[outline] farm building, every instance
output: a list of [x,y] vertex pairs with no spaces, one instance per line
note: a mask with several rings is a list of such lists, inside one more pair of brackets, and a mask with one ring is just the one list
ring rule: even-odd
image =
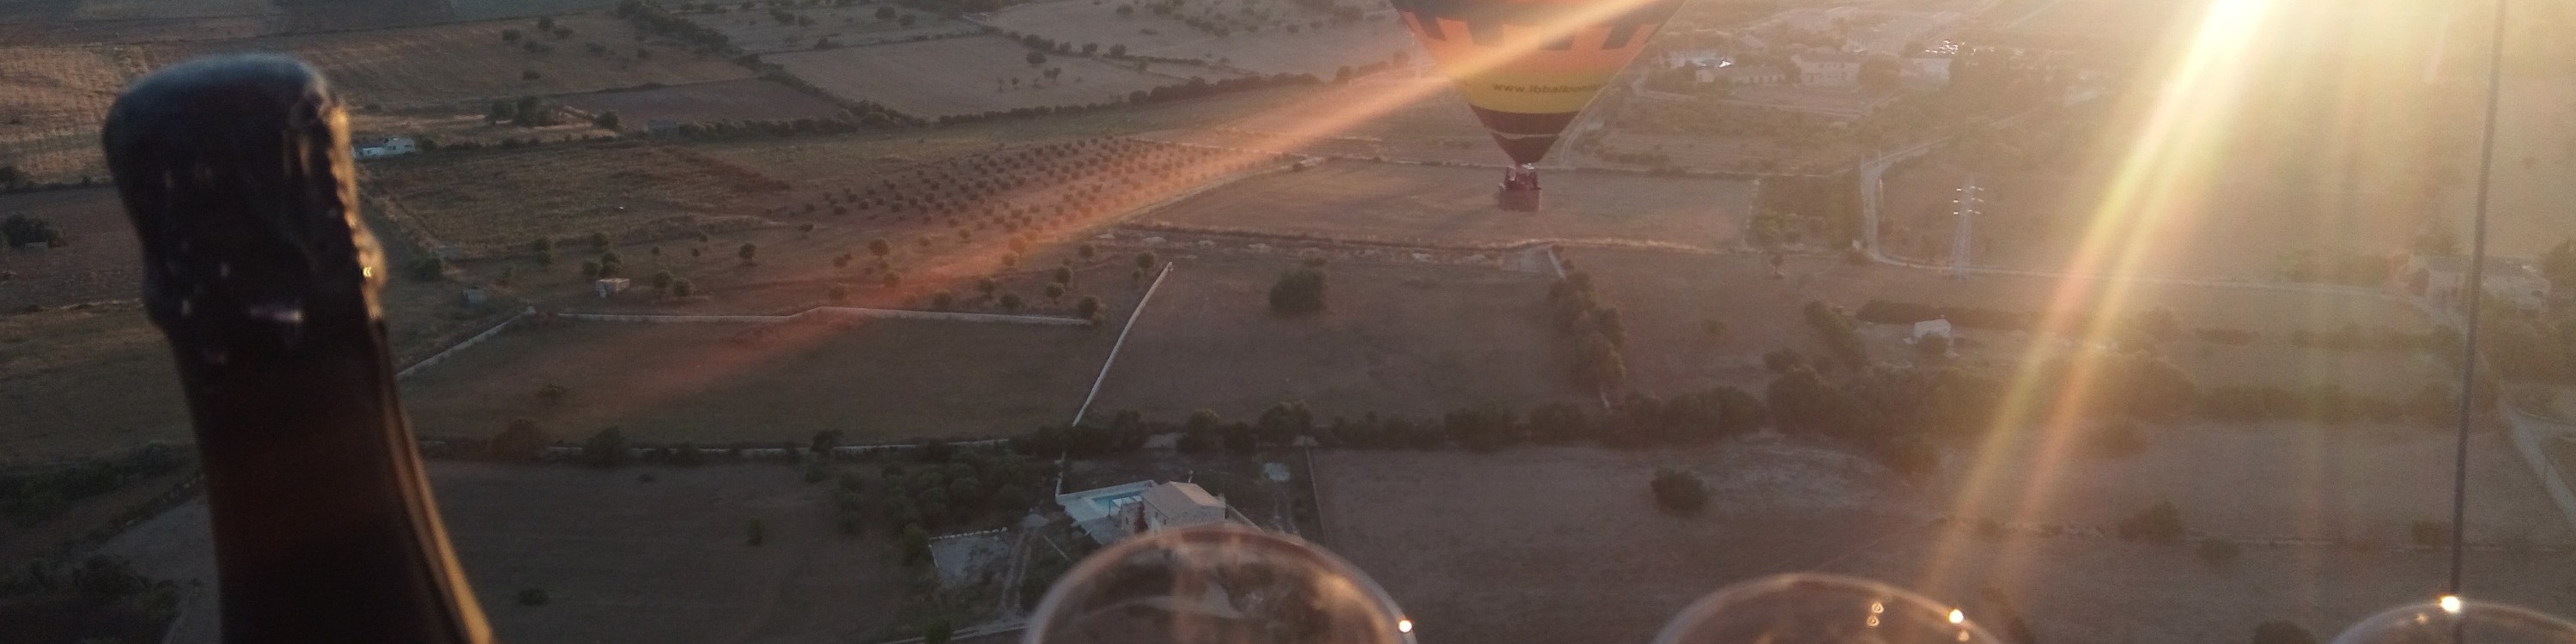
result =
[[355,154],[357,159],[372,159],[412,154],[418,152],[417,143],[413,138],[396,136],[360,142],[355,147]]
[[1913,324],[1909,342],[1918,342],[1930,337],[1942,337],[1945,341],[1954,339],[1953,334],[1953,325],[1945,319],[1924,320]]
[[1862,61],[1861,56],[1840,52],[1809,52],[1793,55],[1792,60],[1799,72],[1799,80],[1801,84],[1840,87],[1857,85]]
[[[2407,293],[2437,306],[2454,307],[2460,304],[2467,274],[2468,259],[2463,257],[2415,255],[2399,271],[2400,285]],[[2527,311],[2537,311],[2546,306],[2551,286],[2547,280],[2521,260],[2490,257],[2485,260],[2481,288],[2490,295]]]
[[1148,480],[1059,495],[1057,501],[1077,525],[1096,541],[1107,544],[1137,533],[1185,527],[1225,521],[1229,513],[1225,501],[1195,484],[1184,482],[1160,483]]

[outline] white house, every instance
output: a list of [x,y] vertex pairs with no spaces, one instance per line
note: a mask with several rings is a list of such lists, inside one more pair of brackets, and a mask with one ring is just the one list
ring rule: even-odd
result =
[[1769,85],[1785,83],[1788,79],[1788,74],[1777,67],[1769,65],[1729,65],[1721,67],[1699,69],[1696,73],[1695,81],[1705,84],[1711,83]]
[[1955,339],[1953,335],[1953,325],[1945,319],[1935,319],[1914,323],[1911,330],[1910,341],[1919,342],[1930,337],[1940,337],[1947,341]]
[[1075,523],[1097,542],[1107,544],[1137,533],[1226,521],[1230,511],[1223,499],[1192,483],[1162,483],[1146,480],[1059,495],[1057,501]]
[[1799,82],[1803,84],[1834,87],[1857,86],[1863,58],[1859,56],[1840,52],[1811,52],[1792,55],[1792,62],[1798,69]]
[[354,155],[359,159],[371,159],[406,155],[418,152],[416,141],[409,137],[395,136],[361,142],[355,146]]
[[1731,57],[1721,51],[1713,49],[1694,49],[1692,50],[1680,50],[1667,53],[1664,58],[1668,68],[1677,68],[1694,66],[1712,68],[1725,66],[1731,64]]
[[[2400,287],[2408,293],[2440,306],[2454,307],[2462,304],[2469,259],[2456,256],[2432,256],[2418,255],[2410,257],[2399,272]],[[2546,307],[2551,287],[2548,280],[2519,259],[2489,257],[2484,265],[2481,286],[2487,294],[2526,311],[2538,311]]]

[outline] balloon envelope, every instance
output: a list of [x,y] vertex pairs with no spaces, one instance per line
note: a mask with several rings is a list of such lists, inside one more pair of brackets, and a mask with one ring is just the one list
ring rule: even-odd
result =
[[1393,0],[1392,4],[1435,63],[1453,80],[1484,126],[1515,164],[1533,163],[1543,158],[1569,123],[1628,64],[1679,5],[1682,0]]

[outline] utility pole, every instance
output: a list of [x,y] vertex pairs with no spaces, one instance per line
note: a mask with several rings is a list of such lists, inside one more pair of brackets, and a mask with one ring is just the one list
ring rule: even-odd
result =
[[1958,190],[1958,198],[1953,200],[1956,220],[1951,255],[1951,267],[1950,276],[1955,279],[1966,278],[1973,241],[1973,218],[1980,212],[1975,208],[1981,201],[1975,175],[1971,173]]

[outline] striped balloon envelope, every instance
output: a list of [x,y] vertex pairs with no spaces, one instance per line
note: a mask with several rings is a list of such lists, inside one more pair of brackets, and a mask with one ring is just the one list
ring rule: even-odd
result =
[[1630,64],[1682,0],[1391,0],[1406,24],[1442,71],[1453,80],[1482,123],[1515,164],[1532,164],[1544,157],[1565,128],[1624,67]]

